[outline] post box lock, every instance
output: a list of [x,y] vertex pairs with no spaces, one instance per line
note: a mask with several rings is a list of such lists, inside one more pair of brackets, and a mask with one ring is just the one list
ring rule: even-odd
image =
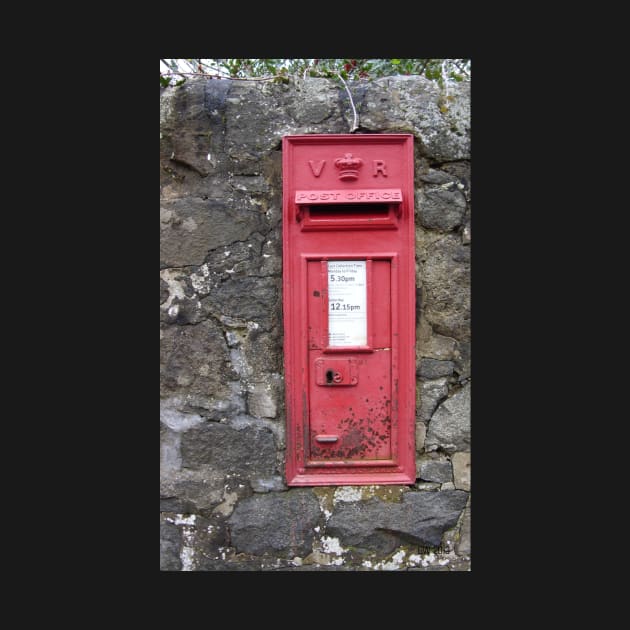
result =
[[358,373],[356,359],[320,359],[315,360],[316,384],[323,386],[353,386],[358,384]]

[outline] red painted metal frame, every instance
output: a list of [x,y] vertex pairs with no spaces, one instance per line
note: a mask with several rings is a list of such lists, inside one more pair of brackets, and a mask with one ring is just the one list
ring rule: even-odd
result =
[[[413,135],[405,134],[331,134],[287,136],[283,138],[283,311],[287,433],[286,468],[287,483],[291,486],[393,484],[411,484],[415,482],[415,264]],[[359,361],[364,357],[366,365],[377,352],[390,352],[391,373],[389,383],[391,398],[389,458],[324,458],[311,456],[312,434],[309,413],[309,388],[315,379],[311,356],[334,360],[348,358]],[[328,276],[326,272],[328,260],[366,260],[367,345],[355,347],[330,347],[328,341]],[[375,348],[375,296],[382,297],[382,287],[374,286],[373,261],[389,262],[390,348]],[[308,265],[320,262],[324,272],[317,293],[321,295],[321,326],[317,343],[309,348],[309,306],[314,300],[308,293]],[[323,450],[335,443],[326,430],[321,441]],[[310,205],[331,213],[311,217]],[[350,396],[358,388],[351,386],[334,389]],[[348,174],[354,164],[347,161],[358,158],[360,163],[355,174]],[[335,160],[343,161],[345,172],[337,173]],[[349,153],[357,156],[343,159],[338,156]],[[374,166],[372,174],[369,169],[370,159]],[[359,371],[359,381],[367,376]]]

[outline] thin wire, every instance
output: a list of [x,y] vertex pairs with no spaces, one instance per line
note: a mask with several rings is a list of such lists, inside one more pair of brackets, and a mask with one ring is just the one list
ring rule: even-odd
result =
[[353,101],[352,96],[346,82],[343,78],[340,73],[337,72],[336,74],[342,82],[348,94],[354,117],[353,124],[350,130],[350,133],[354,132],[358,127],[357,120],[358,122],[358,117],[356,109]]

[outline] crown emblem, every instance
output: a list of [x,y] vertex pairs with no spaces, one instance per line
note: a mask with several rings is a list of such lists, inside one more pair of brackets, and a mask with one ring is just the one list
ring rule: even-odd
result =
[[358,178],[358,169],[363,165],[363,160],[357,157],[353,157],[351,153],[346,153],[343,157],[337,158],[334,162],[335,166],[340,169],[339,178],[342,180],[353,180]]

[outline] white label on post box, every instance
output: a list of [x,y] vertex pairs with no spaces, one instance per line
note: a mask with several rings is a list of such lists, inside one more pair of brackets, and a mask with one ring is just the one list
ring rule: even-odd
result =
[[329,331],[329,347],[350,346],[367,346],[366,262],[366,261],[351,260],[345,261],[328,261]]

